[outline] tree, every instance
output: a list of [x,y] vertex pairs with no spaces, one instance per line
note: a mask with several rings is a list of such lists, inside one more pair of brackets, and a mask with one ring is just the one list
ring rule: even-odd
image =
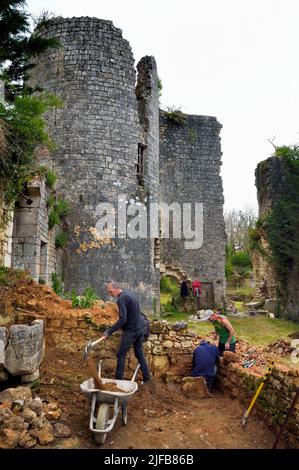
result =
[[4,80],[5,88],[5,97],[7,101],[12,102],[16,96],[23,94],[25,91],[30,93],[32,90],[25,84],[28,77],[28,72],[33,66],[30,60],[50,47],[58,47],[59,43],[56,39],[45,39],[31,34],[30,25],[30,16],[25,10],[26,0],[0,0],[0,79]]
[[225,220],[226,230],[228,240],[228,244],[232,253],[240,251],[247,253],[249,253],[250,249],[250,231],[255,227],[255,223],[257,218],[254,208],[248,206],[241,210],[234,209],[225,212],[224,216]]

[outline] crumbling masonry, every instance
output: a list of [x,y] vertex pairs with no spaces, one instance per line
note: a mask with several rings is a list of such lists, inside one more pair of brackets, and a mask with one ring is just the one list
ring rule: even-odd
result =
[[[46,119],[49,132],[58,146],[52,155],[40,157],[40,162],[53,169],[58,175],[56,191],[69,202],[71,209],[67,222],[69,241],[65,250],[58,250],[54,259],[50,262],[46,245],[53,235],[37,229],[34,236],[27,226],[26,235],[22,235],[22,221],[30,217],[21,210],[29,212],[24,205],[16,211],[12,239],[12,265],[16,267],[28,267],[37,280],[41,276],[49,283],[52,271],[62,275],[66,290],[73,288],[80,291],[89,284],[104,297],[103,283],[111,278],[136,291],[145,311],[151,312],[158,306],[160,274],[172,271],[181,279],[185,274],[188,279],[200,278],[209,301],[222,306],[224,299],[225,232],[223,214],[223,192],[220,171],[221,160],[220,133],[221,126],[214,117],[184,115],[184,122],[175,123],[159,110],[158,81],[155,57],[144,56],[137,65],[137,83],[132,52],[129,43],[122,36],[121,30],[114,27],[112,22],[95,18],[63,18],[59,17],[48,22],[37,31],[40,36],[59,39],[60,47],[51,49],[39,56],[31,74],[31,85],[36,85],[59,96],[64,102],[63,107],[47,114]],[[190,251],[184,247],[184,239],[161,239],[159,232],[144,239],[99,237],[95,228],[99,216],[97,209],[99,203],[111,203],[117,208],[120,195],[126,195],[128,200],[140,201],[148,206],[150,202],[203,203],[203,245],[199,248]],[[39,191],[39,201],[43,200],[42,182]],[[41,263],[41,252],[45,256]]]

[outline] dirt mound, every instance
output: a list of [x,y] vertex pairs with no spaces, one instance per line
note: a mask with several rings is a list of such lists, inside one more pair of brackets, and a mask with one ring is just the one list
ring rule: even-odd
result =
[[74,317],[86,315],[90,315],[94,323],[108,325],[114,323],[118,317],[118,312],[116,304],[109,302],[106,303],[100,300],[96,301],[95,305],[91,308],[85,309],[78,308],[74,309],[70,300],[63,299],[56,294],[51,287],[44,285],[40,285],[30,278],[23,275],[14,274],[11,270],[7,275],[4,282],[0,285],[0,314],[5,315],[12,315],[19,311],[31,312],[39,316],[50,317]]

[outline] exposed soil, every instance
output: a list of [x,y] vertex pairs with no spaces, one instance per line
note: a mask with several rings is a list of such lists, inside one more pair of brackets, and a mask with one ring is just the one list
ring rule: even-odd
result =
[[32,312],[38,317],[54,317],[67,318],[76,317],[84,312],[84,315],[90,315],[95,323],[108,325],[114,323],[118,317],[118,311],[115,303],[98,300],[92,308],[86,309],[74,309],[70,300],[63,299],[54,292],[51,287],[44,285],[40,285],[25,275],[19,277],[12,271],[11,275],[7,275],[7,283],[0,285],[0,313],[4,316],[14,315],[20,312]]
[[[193,399],[185,397],[179,386],[166,385],[156,379],[153,383],[141,385],[128,404],[128,424],[123,428],[119,415],[112,431],[108,435],[105,443],[102,448],[112,449],[131,448],[165,449],[194,448],[271,448],[275,439],[275,435],[264,423],[251,415],[244,430],[241,425],[241,418],[244,411],[237,400],[233,400],[216,390],[213,398]],[[56,440],[51,447],[62,448],[98,448],[89,429],[90,405],[87,397],[80,392],[79,384],[90,377],[80,353],[72,353],[48,347],[41,368],[41,379],[40,384],[36,389],[37,394],[50,402],[57,401],[63,412],[61,421],[68,425],[72,429],[72,434],[70,438]],[[285,447],[282,442],[280,446]]]

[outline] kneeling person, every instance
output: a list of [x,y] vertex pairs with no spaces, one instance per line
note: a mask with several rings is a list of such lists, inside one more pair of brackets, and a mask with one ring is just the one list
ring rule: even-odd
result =
[[199,345],[194,351],[193,356],[192,371],[191,376],[196,377],[202,376],[205,378],[208,388],[209,392],[211,392],[212,387],[217,371],[217,366],[216,366],[219,362],[219,352],[217,347],[207,341],[202,340]]

